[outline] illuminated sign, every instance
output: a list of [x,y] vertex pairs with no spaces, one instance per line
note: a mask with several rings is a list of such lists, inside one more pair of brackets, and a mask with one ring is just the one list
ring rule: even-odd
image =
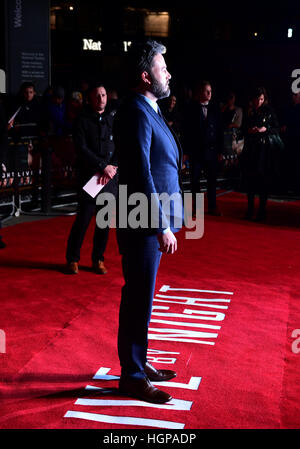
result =
[[127,52],[129,47],[130,47],[132,42],[130,41],[123,41],[124,52]]
[[97,51],[101,51],[101,41],[95,41],[92,39],[85,39],[84,37],[83,42],[83,50]]

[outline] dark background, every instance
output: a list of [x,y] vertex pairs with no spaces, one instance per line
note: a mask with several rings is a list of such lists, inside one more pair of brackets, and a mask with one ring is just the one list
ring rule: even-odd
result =
[[[262,84],[266,86],[274,106],[279,106],[289,101],[291,92],[292,70],[300,66],[300,9],[295,1],[286,1],[281,4],[261,1],[235,2],[224,2],[210,1],[202,2],[180,1],[110,1],[96,2],[89,0],[69,2],[51,1],[51,7],[59,6],[64,8],[57,11],[56,29],[51,31],[52,61],[52,81],[72,84],[76,84],[75,78],[86,78],[100,75],[108,83],[122,91],[124,87],[122,76],[122,62],[125,57],[122,40],[138,40],[145,36],[142,18],[143,10],[168,11],[171,18],[168,37],[152,36],[167,46],[166,60],[172,76],[172,89],[177,94],[185,84],[191,86],[199,78],[209,79],[213,84],[215,98],[222,99],[224,92],[231,87],[235,90],[241,103],[246,103],[251,85]],[[102,42],[102,52],[82,52],[82,37],[89,37]],[[293,36],[290,40],[287,35],[288,28],[293,28]],[[73,12],[68,10],[70,3],[74,8]]]
[[[78,0],[62,1],[50,0],[50,18],[55,17],[55,25],[50,32],[50,53],[51,57],[49,83],[53,84],[61,84],[69,90],[79,89],[81,79],[101,78],[108,86],[117,88],[121,95],[125,89],[123,66],[125,55],[123,41],[135,41],[145,37],[145,32],[143,18],[147,12],[168,12],[170,17],[169,31],[167,36],[150,36],[167,45],[166,61],[172,76],[172,91],[178,95],[185,86],[192,86],[196,80],[202,78],[209,79],[213,85],[215,99],[222,100],[224,92],[228,89],[236,90],[239,104],[246,104],[252,84],[263,84],[267,89],[274,107],[289,103],[291,95],[292,71],[300,66],[300,8],[297,1],[285,1],[280,3],[260,1],[244,2],[196,1],[150,1]],[[89,38],[102,43],[102,52],[82,51],[82,38]],[[4,38],[3,15],[3,0],[1,0],[0,36],[2,43]],[[0,66],[2,69],[5,59],[1,45]],[[293,36],[290,40],[287,35],[288,28],[293,28]],[[33,17],[32,27],[39,18]]]

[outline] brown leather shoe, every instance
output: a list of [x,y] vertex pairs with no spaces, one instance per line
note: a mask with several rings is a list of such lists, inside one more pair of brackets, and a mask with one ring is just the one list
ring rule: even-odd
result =
[[78,274],[78,263],[76,262],[69,262],[71,263],[67,263],[67,273],[70,274]]
[[158,370],[152,366],[149,362],[146,362],[144,370],[145,373],[148,377],[150,381],[166,381],[171,379],[177,376],[176,372],[171,370]]
[[153,386],[148,378],[137,379],[131,378],[133,377],[121,376],[119,384],[119,389],[121,393],[134,397],[147,402],[162,404],[169,401],[173,398],[169,394],[163,391],[158,389],[154,386]]
[[107,272],[107,270],[105,266],[103,261],[99,261],[95,263],[93,263],[93,267],[94,271],[98,274],[106,274]]

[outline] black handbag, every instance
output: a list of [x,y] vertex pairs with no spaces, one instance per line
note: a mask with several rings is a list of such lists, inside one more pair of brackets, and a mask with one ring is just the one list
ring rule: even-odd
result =
[[284,150],[284,144],[279,134],[269,134],[268,136],[270,145],[272,148],[273,149],[281,151]]

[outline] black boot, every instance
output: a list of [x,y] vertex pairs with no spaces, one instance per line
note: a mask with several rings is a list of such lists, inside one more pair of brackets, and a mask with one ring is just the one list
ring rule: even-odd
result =
[[1,235],[0,238],[0,249],[4,249],[6,246],[6,245],[3,241]]
[[260,222],[265,220],[266,216],[266,212],[267,196],[265,195],[261,195],[260,198],[260,200],[258,212],[255,219],[256,222]]
[[251,193],[250,195],[248,192],[248,208],[245,217],[246,220],[252,220],[254,208],[254,194]]

